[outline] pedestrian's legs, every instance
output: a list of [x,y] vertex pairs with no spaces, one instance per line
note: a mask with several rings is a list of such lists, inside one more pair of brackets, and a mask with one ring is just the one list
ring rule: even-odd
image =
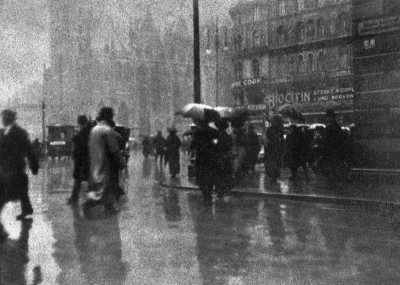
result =
[[20,215],[17,216],[17,220],[21,220],[25,218],[27,215],[31,215],[33,213],[33,209],[31,204],[28,192],[28,178],[26,174],[23,174],[20,179],[21,179],[21,190],[20,199],[21,207],[22,211]]
[[81,184],[82,181],[79,179],[74,179],[73,187],[71,196],[68,200],[68,204],[70,204],[78,202],[79,198],[79,195]]

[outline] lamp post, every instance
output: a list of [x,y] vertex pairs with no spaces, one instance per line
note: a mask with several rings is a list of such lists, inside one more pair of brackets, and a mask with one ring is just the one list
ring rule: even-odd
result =
[[[219,51],[220,47],[219,30],[218,15],[216,18],[215,34],[214,41],[216,55],[215,58],[215,80],[216,84],[215,101],[215,105],[218,106],[219,102]],[[208,36],[208,40],[206,52],[209,56],[212,52],[212,50],[210,46],[209,35]],[[226,30],[225,28],[225,35],[224,48],[223,46],[224,51],[228,51]]]
[[193,29],[194,41],[193,39],[194,47],[193,53],[194,57],[194,76],[193,80],[194,96],[194,103],[201,103],[201,84],[200,61],[200,48],[199,25],[199,9],[198,0],[193,0]]

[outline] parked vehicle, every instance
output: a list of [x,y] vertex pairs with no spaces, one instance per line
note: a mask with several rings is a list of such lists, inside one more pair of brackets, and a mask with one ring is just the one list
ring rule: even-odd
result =
[[69,157],[72,156],[73,150],[73,144],[72,140],[75,135],[78,131],[77,127],[70,125],[54,125],[50,126],[47,126],[47,155],[53,159],[57,157],[61,157],[65,156]]

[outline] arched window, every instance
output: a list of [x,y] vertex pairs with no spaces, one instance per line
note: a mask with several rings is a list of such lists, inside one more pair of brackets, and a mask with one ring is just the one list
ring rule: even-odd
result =
[[320,51],[317,56],[317,71],[322,72],[326,71],[326,57],[324,52],[322,51]]
[[339,69],[348,69],[350,66],[350,59],[349,48],[346,46],[339,48]]
[[308,19],[307,26],[307,38],[310,40],[314,39],[316,31],[314,20],[310,19],[309,21]]
[[293,56],[289,56],[288,59],[288,75],[292,77],[293,75],[294,77],[295,71],[295,58]]
[[304,23],[300,22],[298,22],[295,27],[294,32],[294,37],[296,42],[300,42],[305,41],[306,37],[306,31]]
[[277,62],[278,68],[278,77],[286,77],[286,56],[278,56],[278,64]]
[[277,41],[278,45],[282,45],[286,43],[287,41],[287,32],[285,27],[284,26],[280,26],[277,31],[277,37],[278,37]]
[[304,58],[302,54],[300,54],[299,56],[298,54],[296,69],[296,73],[300,74],[304,74],[306,70],[305,65]]
[[317,33],[317,38],[321,38],[325,37],[325,22],[323,18],[319,18],[319,20],[318,18],[316,23]]
[[253,78],[257,78],[260,77],[260,61],[256,59],[255,58],[252,62],[252,68],[253,74]]
[[313,53],[309,53],[308,55],[307,62],[307,73],[313,73],[314,71],[314,57]]

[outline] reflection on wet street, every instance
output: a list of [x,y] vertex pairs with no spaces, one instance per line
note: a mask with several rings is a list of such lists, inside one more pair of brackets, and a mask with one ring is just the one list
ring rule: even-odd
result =
[[130,162],[129,170],[122,182],[127,194],[119,205],[120,210],[116,215],[105,217],[99,213],[98,218],[89,219],[84,216],[80,205],[73,207],[65,205],[72,186],[72,161],[50,161],[43,163],[39,177],[31,177],[31,194],[35,212],[32,221],[17,222],[14,216],[19,213],[19,203],[10,203],[3,209],[1,220],[9,237],[0,243],[0,284],[211,284],[400,284],[400,246],[400,219],[390,219],[371,210],[354,207],[341,207],[329,205],[228,197],[224,202],[215,203],[211,206],[204,205],[200,193],[163,188],[156,182],[168,175],[168,168],[164,170],[155,164],[152,158],[144,160],[140,153],[134,153]]

